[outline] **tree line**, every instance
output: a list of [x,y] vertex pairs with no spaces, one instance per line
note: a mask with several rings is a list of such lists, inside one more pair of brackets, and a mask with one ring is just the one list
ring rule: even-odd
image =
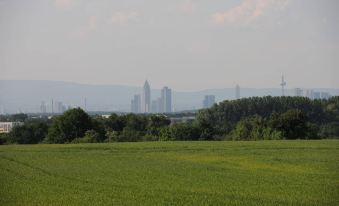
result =
[[[187,140],[264,140],[293,139],[310,139],[333,138],[339,137],[339,97],[333,97],[327,100],[312,100],[302,97],[255,97],[236,100],[227,100],[215,105],[211,108],[199,110],[196,115],[196,120],[192,122],[171,124],[170,118],[162,114],[147,115],[143,114],[132,114],[118,115],[113,113],[107,119],[100,116],[90,116],[80,108],[71,109],[59,116],[54,117],[50,120],[46,119],[29,119],[23,114],[9,116],[8,119],[25,121],[25,125],[14,127],[10,133],[0,135],[0,143],[5,144],[15,143],[20,144],[53,143],[84,143],[107,142],[154,141]],[[1,116],[2,120],[6,117]]]

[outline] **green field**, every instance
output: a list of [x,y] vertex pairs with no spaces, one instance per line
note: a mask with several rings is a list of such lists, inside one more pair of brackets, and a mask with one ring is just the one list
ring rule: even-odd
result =
[[321,140],[323,141],[269,141],[247,142],[160,142],[60,145],[16,145],[0,146],[0,205],[151,205],[308,205],[339,205],[339,141]]

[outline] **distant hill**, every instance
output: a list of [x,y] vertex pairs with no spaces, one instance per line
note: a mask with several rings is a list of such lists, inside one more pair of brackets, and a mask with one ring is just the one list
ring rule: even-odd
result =
[[[85,97],[87,102],[87,110],[94,111],[129,111],[130,107],[130,102],[134,95],[140,93],[142,88],[138,87],[117,85],[98,85],[82,84],[69,82],[36,80],[0,80],[0,113],[31,112],[38,112],[42,101],[46,102],[47,106],[51,104],[52,98],[54,101],[60,101],[67,105],[84,107]],[[176,111],[185,110],[197,109],[201,108],[202,102],[204,95],[211,94],[215,95],[218,102],[227,99],[234,99],[235,95],[235,88],[224,88],[222,89],[209,89],[201,91],[185,92],[181,92],[173,91],[173,105]],[[279,96],[281,92],[280,88],[241,88],[241,96],[243,97],[272,95],[270,96]],[[328,92],[332,95],[339,95],[339,89],[319,89],[315,88],[314,91],[323,91]],[[160,96],[160,89],[152,89],[152,100]],[[287,95],[292,95],[294,90],[286,90]]]

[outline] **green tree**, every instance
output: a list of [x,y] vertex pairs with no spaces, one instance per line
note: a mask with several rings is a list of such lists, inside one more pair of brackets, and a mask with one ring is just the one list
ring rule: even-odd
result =
[[304,112],[298,109],[292,109],[280,115],[278,125],[275,126],[276,129],[281,131],[282,132],[284,137],[288,139],[305,139],[307,134],[307,128],[308,130],[306,116]]
[[47,142],[54,143],[63,143],[70,142],[74,139],[76,138],[80,138],[84,136],[86,131],[92,129],[92,121],[88,114],[85,112],[80,108],[76,108],[67,111],[63,114],[62,115],[55,118],[52,124],[49,129],[47,137]]

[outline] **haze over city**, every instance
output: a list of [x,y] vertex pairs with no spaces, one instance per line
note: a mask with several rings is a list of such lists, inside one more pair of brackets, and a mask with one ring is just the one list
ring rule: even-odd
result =
[[144,83],[145,79],[149,79],[153,88],[159,89],[166,85],[177,91],[195,91],[214,88],[233,88],[237,83],[243,87],[264,88],[278,88],[282,73],[287,78],[287,88],[339,88],[339,62],[339,2],[335,0],[270,0],[192,1],[188,0],[160,1],[153,0],[143,1],[118,0],[114,1],[64,0],[36,0],[32,1],[0,0],[0,62],[1,80],[52,80],[94,84],[104,84],[140,86]]

